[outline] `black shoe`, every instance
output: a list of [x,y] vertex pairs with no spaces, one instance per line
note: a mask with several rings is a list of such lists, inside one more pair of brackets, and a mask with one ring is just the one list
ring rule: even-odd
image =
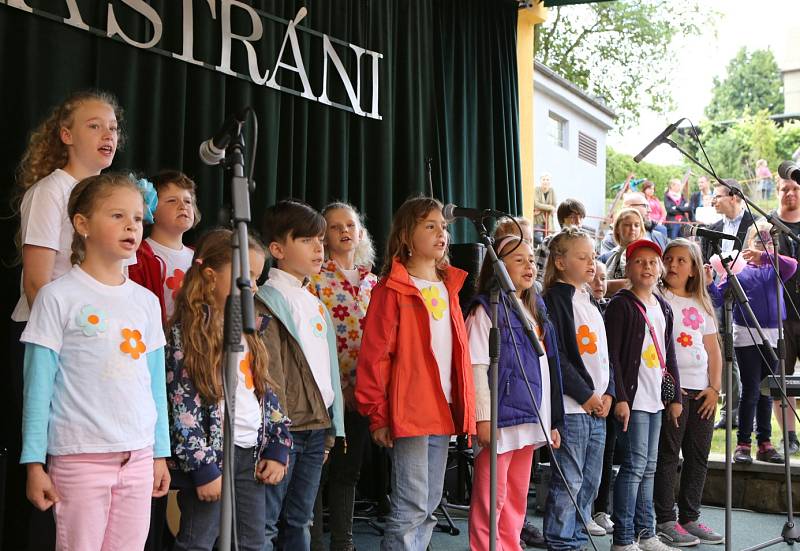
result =
[[[800,442],[797,441],[790,438],[788,444],[785,448],[786,452],[790,455],[793,455],[800,452]],[[780,444],[780,449],[784,451],[784,442],[782,438]]]
[[734,453],[733,458],[734,463],[745,464],[752,464],[751,448],[750,445],[742,444],[738,444],[736,448]]
[[527,547],[534,547],[544,549],[548,548],[542,533],[536,526],[529,522],[525,522],[520,535],[520,539],[524,542]]
[[766,442],[759,444],[756,459],[760,461],[776,464],[784,464],[785,461],[783,456],[774,448],[770,442]]

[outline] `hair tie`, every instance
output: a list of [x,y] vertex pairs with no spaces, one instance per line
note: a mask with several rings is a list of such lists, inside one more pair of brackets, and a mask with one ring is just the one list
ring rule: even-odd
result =
[[196,258],[194,261],[196,264],[201,265],[203,264],[203,259],[201,258]]
[[131,173],[131,178],[135,180],[137,186],[144,197],[144,222],[148,224],[154,223],[154,215],[158,202],[158,195],[152,182],[145,178],[136,179]]
[[510,234],[501,238],[497,244],[496,249],[495,249],[499,256],[500,253],[507,244],[513,240],[520,241],[521,243],[522,239],[520,236],[514,234]]

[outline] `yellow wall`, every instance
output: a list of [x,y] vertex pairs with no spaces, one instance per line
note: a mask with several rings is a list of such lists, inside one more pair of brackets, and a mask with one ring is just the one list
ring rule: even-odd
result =
[[543,22],[547,16],[547,9],[540,2],[533,2],[531,7],[519,10],[517,33],[517,62],[518,66],[520,145],[522,192],[522,215],[532,217],[534,202],[534,121],[533,89],[534,49],[534,25]]

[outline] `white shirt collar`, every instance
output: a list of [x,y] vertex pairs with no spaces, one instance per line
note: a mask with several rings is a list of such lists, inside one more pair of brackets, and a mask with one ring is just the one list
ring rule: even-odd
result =
[[282,283],[291,287],[300,288],[307,286],[309,282],[308,278],[305,278],[302,282],[293,275],[280,269],[274,267],[269,269],[268,278],[274,282]]
[[723,214],[723,218],[726,223],[732,225],[741,222],[744,213],[744,209],[743,209],[741,210],[740,210],[739,214],[733,218],[729,218]]

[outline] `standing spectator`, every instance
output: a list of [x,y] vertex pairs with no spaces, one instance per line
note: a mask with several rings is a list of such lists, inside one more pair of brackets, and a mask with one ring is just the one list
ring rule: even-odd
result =
[[662,224],[666,218],[666,212],[662,203],[655,194],[655,185],[651,180],[647,180],[641,184],[640,189],[644,194],[649,207],[649,217],[655,224]]
[[[712,203],[718,213],[722,214],[723,219],[711,225],[709,229],[735,235],[741,243],[745,243],[748,228],[753,224],[753,218],[745,209],[740,194],[732,195],[730,189],[723,185],[716,185],[712,198]],[[734,358],[732,370],[733,374],[733,386],[731,392],[733,419],[733,426],[738,427],[738,413],[740,390],[740,379],[738,365]],[[708,262],[713,253],[710,242],[705,238],[701,244],[704,261]],[[725,406],[727,400],[726,396],[720,409],[721,413],[720,419],[715,425],[715,429],[724,429],[726,425]],[[722,253],[730,253],[734,247],[734,240],[722,240],[720,244]],[[735,179],[725,179],[724,182],[733,189],[741,194],[741,185]],[[718,312],[720,324],[722,328],[721,313]]]
[[[785,367],[787,375],[794,374],[797,360],[800,355],[800,293],[800,276],[796,272],[784,287],[784,298],[786,305],[786,318],[784,322],[785,354]],[[792,180],[779,179],[776,181],[779,204],[777,209],[774,213],[782,222],[788,226],[795,235],[800,235],[800,185]],[[791,455],[800,451],[800,443],[797,438],[795,420],[791,412],[787,412],[787,417],[789,444],[788,450]],[[780,236],[780,254],[800,260],[800,246],[785,236]],[[782,417],[780,413],[780,401],[774,401],[774,414],[782,426]],[[788,404],[793,411],[796,407],[796,399],[791,397]]]
[[696,212],[698,208],[711,206],[713,193],[709,184],[708,178],[704,175],[703,175],[698,178],[697,184],[699,190],[691,194],[690,199],[690,212],[689,216],[692,221],[697,221]]
[[667,214],[666,219],[668,223],[667,227],[669,239],[673,239],[680,236],[681,222],[688,221],[691,210],[688,202],[683,194],[683,184],[680,179],[674,178],[669,181],[669,187],[664,197],[664,202]]
[[[586,216],[586,211],[584,205],[579,201],[575,199],[566,199],[559,204],[556,214],[559,226],[563,228],[571,226],[581,228],[583,221]],[[545,268],[549,252],[549,246],[554,234],[550,234],[545,237],[535,250],[535,263],[537,272],[536,277],[539,284],[543,283]]]
[[758,184],[758,188],[761,192],[761,200],[771,199],[774,189],[774,183],[772,174],[767,165],[766,159],[759,159],[756,163],[756,177]]
[[540,179],[540,185],[536,188],[535,193],[534,213],[533,220],[535,231],[534,237],[537,244],[541,242],[544,237],[554,231],[553,216],[557,204],[555,192],[551,186],[551,175],[548,173],[543,173]]

